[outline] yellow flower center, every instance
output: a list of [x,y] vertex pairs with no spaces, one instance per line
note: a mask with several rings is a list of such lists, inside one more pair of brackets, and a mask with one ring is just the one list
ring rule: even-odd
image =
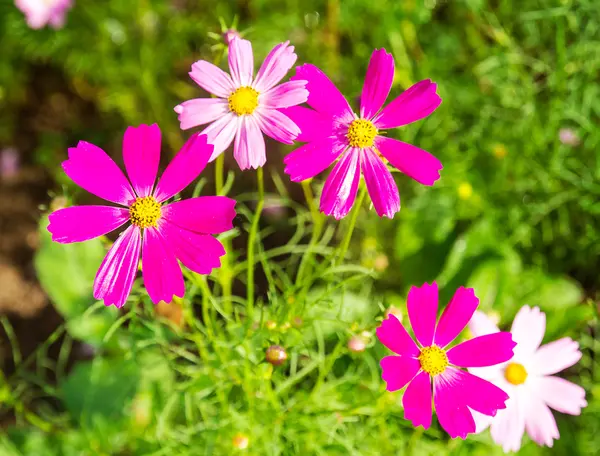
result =
[[504,373],[506,380],[510,383],[514,385],[519,385],[525,382],[528,375],[526,370],[522,364],[516,363],[509,363],[506,368]]
[[137,198],[133,204],[129,208],[130,219],[131,223],[143,229],[149,227],[153,227],[157,226],[157,222],[161,216],[161,206],[152,195],[145,197]]
[[443,373],[449,364],[447,355],[444,350],[432,344],[432,346],[422,348],[418,359],[423,370],[433,376]]
[[241,87],[236,90],[229,96],[228,101],[230,111],[233,112],[239,116],[252,114],[258,105],[258,100],[259,92],[250,87]]
[[346,135],[349,142],[350,146],[362,148],[373,146],[374,139],[378,132],[373,123],[365,119],[356,119],[349,125],[347,135]]

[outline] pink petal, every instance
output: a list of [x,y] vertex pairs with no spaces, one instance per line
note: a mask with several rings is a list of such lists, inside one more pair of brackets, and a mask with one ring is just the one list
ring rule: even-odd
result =
[[350,122],[354,119],[354,115],[347,101],[328,77],[318,68],[311,64],[305,64],[296,68],[296,75],[291,78],[293,80],[304,80],[308,81],[306,87],[309,92],[307,104],[320,113],[332,117],[339,117],[341,121]]
[[401,389],[409,382],[413,379],[420,369],[420,364],[417,359],[403,356],[387,356],[382,359],[380,363],[382,370],[382,379],[387,383],[386,390],[392,392]]
[[228,102],[220,98],[200,98],[188,100],[182,103],[174,108],[180,122],[180,129],[185,130],[201,125],[212,122],[224,116],[230,112]]
[[323,139],[333,134],[333,118],[321,114],[314,110],[300,106],[295,106],[279,110],[288,117],[297,125],[300,130],[296,140],[302,142],[308,142]]
[[377,128],[382,129],[394,128],[414,122],[424,118],[431,114],[441,104],[442,100],[436,93],[437,85],[428,79],[418,82],[405,91],[385,107],[373,120]]
[[78,185],[89,192],[103,199],[127,206],[135,200],[135,195],[125,176],[113,160],[101,149],[96,146],[81,140],[76,147],[68,149],[69,159],[63,162],[62,166],[66,174]]
[[263,132],[273,139],[286,144],[292,144],[300,132],[300,130],[292,120],[276,109],[260,108],[256,110],[254,117]]
[[434,156],[428,152],[417,147],[394,139],[378,135],[375,139],[375,146],[384,157],[396,168],[400,171],[423,185],[432,186],[440,177],[440,171],[443,167],[440,161]]
[[460,370],[450,367],[444,373],[439,375],[451,386],[456,399],[471,409],[488,416],[495,416],[497,411],[506,408],[506,402],[509,398],[508,394],[497,386],[466,371]]
[[245,170],[251,168],[255,169],[264,165],[266,161],[265,142],[261,130],[254,116],[243,116],[235,139],[234,148],[234,156],[241,170]]
[[377,336],[382,344],[392,351],[400,355],[407,357],[417,357],[421,352],[402,324],[394,315],[390,314],[387,319],[383,320],[381,324],[376,330]]
[[476,429],[475,423],[471,413],[466,404],[462,393],[460,384],[452,373],[457,371],[449,367],[444,373],[439,375],[434,378],[434,391],[433,395],[436,413],[441,427],[453,438],[459,437],[463,439],[470,433],[474,433]]
[[528,408],[525,420],[525,427],[530,438],[539,445],[553,447],[553,440],[560,437],[556,422],[550,410],[536,394],[530,394],[527,399],[528,403]]
[[499,332],[497,333],[481,336],[475,338],[464,342],[450,349],[447,353],[448,359],[450,363],[460,367],[485,367],[503,363],[509,360],[513,357],[513,349],[516,344],[512,339],[511,333],[507,332]]
[[412,286],[407,297],[407,308],[409,317],[415,336],[420,344],[425,347],[432,346],[438,309],[438,286],[435,281],[430,285],[427,282],[420,287]]
[[562,413],[573,415],[580,415],[582,408],[588,405],[585,399],[585,390],[580,386],[561,378],[553,376],[536,378],[535,383],[535,390],[543,401],[550,407]]
[[410,383],[403,396],[403,403],[405,419],[410,421],[416,427],[422,425],[426,430],[430,427],[432,419],[432,392],[430,376],[425,371],[421,371]]
[[209,161],[213,161],[215,159],[226,149],[230,146],[239,128],[240,118],[233,113],[229,113],[214,122],[204,129],[201,133],[207,136],[208,143],[214,145],[213,152]]
[[335,166],[326,180],[321,196],[320,203],[320,210],[328,215],[332,215],[339,220],[348,214],[354,203],[356,196],[360,179],[360,165],[359,160],[360,149],[351,148],[344,154]]
[[191,136],[167,167],[160,179],[156,187],[154,195],[158,202],[162,202],[170,198],[184,189],[203,171],[214,149],[213,145],[207,143],[207,136],[196,133]]
[[259,103],[263,106],[270,108],[285,108],[301,104],[307,101],[308,97],[308,91],[305,87],[307,82],[302,80],[298,81],[290,81],[276,86],[266,92],[262,93],[259,97]]
[[551,375],[559,372],[577,363],[581,358],[582,354],[579,350],[579,344],[571,339],[567,337],[541,346],[535,353],[526,368],[537,375]]
[[504,452],[516,452],[520,450],[523,435],[525,431],[525,418],[527,411],[523,399],[519,390],[515,389],[514,394],[506,403],[506,409],[498,411],[496,417],[491,420],[491,425],[490,429],[492,438],[495,443],[502,446]]
[[166,244],[164,239],[158,228],[145,228],[142,245],[142,270],[145,287],[153,303],[157,304],[161,301],[171,303],[173,296],[183,297],[185,293],[185,287],[182,272],[172,249]]
[[[493,321],[483,312],[476,310],[473,315],[473,316],[469,322],[468,327],[473,336],[476,337],[480,336],[494,333],[499,331],[499,329]],[[439,324],[438,326],[438,332],[439,330]]]
[[265,59],[258,72],[255,80],[253,86],[256,90],[262,93],[270,89],[278,83],[287,73],[296,62],[297,56],[294,52],[294,47],[289,45],[289,40],[274,47]]
[[141,125],[137,127],[128,127],[124,135],[123,144],[123,156],[126,169],[130,180],[138,196],[142,197],[149,196],[152,192],[156,177],[160,160],[161,138],[161,132],[157,124],[151,125]]
[[160,226],[160,231],[166,242],[173,251],[178,260],[189,269],[199,274],[210,274],[213,268],[217,268],[221,266],[220,257],[226,253],[221,243],[216,239],[210,235],[200,234],[187,230],[181,228],[165,219],[162,219]]
[[[475,434],[478,434],[486,430],[490,426],[494,419],[494,417],[487,416],[475,411],[471,410],[472,415],[476,426]],[[496,419],[500,414],[503,410],[497,412]]]
[[444,347],[454,340],[465,327],[473,315],[479,304],[479,299],[476,297],[473,289],[469,288],[459,287],[450,302],[443,312],[437,327],[435,337],[435,344],[441,347]]
[[538,348],[542,342],[545,331],[546,320],[545,315],[538,307],[531,308],[528,306],[523,306],[514,318],[511,330],[514,340],[518,343],[515,352],[519,357],[526,357],[532,355]]
[[361,118],[371,119],[380,110],[388,95],[392,86],[394,75],[394,60],[391,54],[387,53],[385,49],[375,50],[372,53],[367,71],[361,97]]
[[124,305],[131,291],[137,271],[141,244],[141,233],[138,227],[131,225],[119,237],[110,249],[103,261],[95,277],[93,294],[95,299],[104,300],[105,306],[114,305],[119,308]]
[[236,87],[246,87],[251,85],[253,77],[254,67],[253,53],[250,41],[236,37],[230,41],[228,49],[228,58],[230,71],[233,82]]
[[284,158],[284,162],[286,166],[284,172],[289,175],[291,180],[295,182],[299,182],[313,177],[325,170],[339,157],[346,147],[335,138],[327,138],[311,142],[293,151]]
[[233,228],[232,221],[236,214],[234,207],[235,207],[236,201],[227,197],[221,196],[204,196],[179,201],[163,206],[162,210],[162,214],[165,219],[183,229],[202,234],[218,234],[229,230]]
[[373,150],[369,148],[364,148],[361,159],[361,167],[367,188],[377,214],[381,217],[385,216],[391,219],[400,209],[400,198],[397,186],[390,172],[387,167]]
[[129,220],[129,211],[125,208],[102,206],[74,206],[57,210],[49,215],[49,221],[48,230],[52,235],[52,240],[56,242],[63,243],[82,242],[108,233],[116,229],[121,226]]
[[189,73],[190,77],[201,87],[208,92],[222,98],[228,98],[231,94],[237,88],[234,84],[230,76],[222,70],[213,64],[203,60],[199,60],[193,64]]

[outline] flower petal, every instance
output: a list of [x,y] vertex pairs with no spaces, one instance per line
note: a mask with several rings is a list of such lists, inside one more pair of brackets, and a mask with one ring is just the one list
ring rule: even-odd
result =
[[448,350],[447,355],[450,363],[460,367],[485,367],[503,363],[509,360],[513,357],[513,348],[517,345],[512,339],[511,333],[507,332],[499,332],[497,333],[480,336],[462,343]]
[[212,122],[224,116],[230,112],[228,102],[220,98],[199,98],[186,101],[173,108],[177,114],[181,129],[186,130],[201,125]]
[[280,109],[281,112],[292,120],[297,125],[300,130],[296,140],[302,142],[308,142],[323,139],[333,135],[333,118],[326,115],[321,114],[314,110],[300,106],[293,106],[288,108]]
[[360,149],[351,148],[344,154],[335,166],[326,181],[320,199],[320,210],[328,215],[332,215],[339,220],[348,214],[354,203],[356,196],[360,179],[360,166],[359,159]]
[[380,110],[388,95],[392,86],[394,75],[394,60],[391,54],[387,53],[385,49],[375,49],[372,53],[367,71],[361,97],[361,118],[371,119]]
[[255,115],[253,117],[258,123],[262,131],[274,140],[287,144],[292,144],[300,132],[300,130],[294,122],[281,112],[275,109],[263,108],[256,109]]
[[213,269],[221,266],[220,257],[226,253],[221,243],[211,235],[199,234],[179,227],[166,219],[163,219],[160,224],[160,231],[169,246],[173,251],[178,260],[189,269],[199,274],[210,274]]
[[420,369],[420,364],[417,359],[403,356],[386,356],[381,360],[380,365],[382,369],[382,378],[386,383],[386,390],[392,392],[401,389],[409,382],[413,379]]
[[468,324],[468,327],[473,336],[476,337],[480,336],[494,333],[499,332],[499,329],[495,323],[483,312],[476,310]]
[[460,287],[456,291],[450,302],[443,312],[437,327],[435,335],[435,342],[439,347],[444,347],[454,340],[465,327],[473,315],[479,304],[479,300],[475,295],[473,288]]
[[171,303],[173,296],[183,297],[185,293],[185,286],[181,269],[171,248],[165,244],[165,241],[158,228],[151,227],[145,229],[142,244],[142,270],[145,287],[153,303],[157,304],[161,301]]
[[289,40],[274,47],[265,59],[258,72],[255,80],[253,86],[256,90],[262,93],[270,89],[278,83],[287,73],[296,62],[297,56],[294,52],[294,46],[289,46]]
[[402,324],[394,315],[390,314],[387,319],[383,320],[381,324],[376,330],[377,336],[382,344],[395,353],[407,357],[417,357],[421,352]]
[[493,383],[478,377],[466,371],[460,370],[450,367],[439,377],[444,377],[444,381],[451,383],[457,399],[462,403],[471,409],[488,416],[495,416],[497,411],[506,408],[506,402],[509,398],[508,394]]
[[213,151],[213,145],[207,142],[207,136],[196,133],[191,136],[167,167],[161,177],[156,187],[154,195],[158,202],[162,202],[170,198],[184,189],[195,179],[197,178],[204,169]]
[[476,429],[475,423],[471,413],[464,400],[461,386],[454,373],[459,371],[455,369],[449,368],[443,373],[434,377],[434,401],[436,413],[441,427],[453,438],[459,437],[463,439],[470,433],[474,433]]
[[270,108],[285,108],[301,104],[307,101],[309,93],[305,87],[307,82],[300,80],[298,81],[290,81],[276,86],[266,92],[262,93],[259,97],[259,103],[263,106]]
[[251,168],[255,169],[264,165],[266,161],[265,142],[261,130],[254,116],[243,116],[240,122],[240,126],[236,135],[234,145],[234,156],[241,170],[245,170]]
[[404,394],[403,399],[404,414],[406,420],[410,420],[414,427],[422,425],[426,430],[430,427],[432,419],[432,389],[430,376],[424,370],[411,381]]
[[68,149],[69,158],[62,163],[63,170],[78,186],[103,199],[127,206],[135,200],[135,195],[126,177],[116,164],[103,150],[92,144],[80,140],[76,147]]
[[201,87],[208,92],[222,98],[228,98],[236,88],[230,76],[222,70],[213,64],[203,60],[199,60],[193,64],[189,73],[190,77]]
[[228,49],[228,59],[230,71],[233,82],[236,87],[246,87],[251,85],[253,77],[254,67],[253,52],[251,43],[247,40],[236,37],[230,41]]
[[311,64],[305,64],[296,68],[296,75],[291,78],[293,80],[304,80],[308,81],[306,87],[309,92],[307,103],[315,110],[330,117],[340,117],[340,120],[349,123],[354,119],[354,115],[347,101],[329,78],[318,68]]
[[531,394],[527,396],[528,408],[525,418],[525,427],[528,434],[534,442],[541,446],[553,447],[553,439],[557,439],[560,437],[556,422],[550,410],[536,394]]
[[430,286],[427,282],[420,287],[412,286],[408,293],[407,300],[407,308],[409,317],[415,336],[420,344],[425,347],[432,346],[438,309],[438,286],[435,281]]
[[118,238],[108,252],[101,265],[95,277],[93,293],[94,299],[104,300],[105,306],[114,305],[119,308],[124,305],[131,291],[137,271],[141,244],[141,233],[138,227],[131,225]]
[[138,196],[142,197],[149,196],[152,192],[156,177],[160,160],[161,138],[161,132],[157,124],[151,125],[141,125],[137,127],[128,127],[124,135],[123,144],[123,157],[126,169],[131,183]]
[[511,330],[514,339],[517,343],[516,354],[519,358],[531,356],[537,350],[541,343],[545,332],[546,318],[544,313],[537,307],[531,308],[528,306],[523,306],[514,318]]
[[394,139],[378,135],[375,139],[375,146],[379,151],[390,163],[393,166],[403,173],[420,183],[429,186],[433,185],[440,177],[439,171],[443,168],[442,163],[434,156],[428,152],[417,147]]
[[424,118],[431,114],[441,104],[442,100],[436,93],[437,85],[428,79],[419,82],[415,84],[401,94],[386,106],[373,120],[377,128],[382,129],[394,128],[414,122]]
[[232,221],[236,214],[234,207],[235,207],[236,201],[230,198],[222,196],[204,196],[179,201],[163,206],[162,210],[162,214],[165,219],[181,228],[201,234],[218,234],[229,230],[233,228]]
[[314,142],[310,142],[288,154],[284,159],[285,168],[284,172],[289,175],[291,180],[295,182],[299,182],[313,177],[325,170],[337,159],[344,150],[346,146],[338,141],[336,138],[326,138]]
[[364,148],[361,158],[361,167],[367,188],[377,214],[381,217],[385,216],[391,219],[400,209],[400,198],[397,186],[390,172],[387,167],[375,152],[369,148]]
[[202,135],[206,135],[208,143],[214,145],[213,152],[209,161],[213,161],[215,159],[226,149],[230,146],[236,134],[239,127],[239,119],[241,118],[231,112],[215,121],[203,130],[200,134]]
[[75,206],[60,209],[50,214],[49,219],[48,231],[52,234],[52,240],[56,242],[63,243],[82,242],[108,233],[116,229],[121,226],[129,220],[129,211],[124,208],[104,206],[91,206]]
[[585,399],[585,390],[580,386],[561,378],[553,376],[548,376],[535,379],[535,389],[542,400],[550,407],[562,413],[573,415],[581,415],[581,409],[588,405]]
[[506,403],[506,409],[498,411],[497,416],[491,420],[490,434],[495,443],[502,446],[504,452],[516,452],[520,449],[523,435],[525,431],[525,417],[529,412],[525,408],[524,400],[521,393],[522,390],[515,389]]
[[535,353],[530,360],[527,366],[528,370],[537,375],[551,375],[559,372],[575,364],[581,359],[582,355],[579,349],[579,344],[571,339],[567,337],[541,346]]

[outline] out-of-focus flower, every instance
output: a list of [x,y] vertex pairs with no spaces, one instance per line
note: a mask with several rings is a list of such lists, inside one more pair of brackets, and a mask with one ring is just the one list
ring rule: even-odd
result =
[[277,324],[275,321],[271,320],[267,320],[265,323],[266,328],[269,330],[273,330],[277,328]]
[[430,186],[440,178],[441,162],[428,152],[409,144],[381,135],[383,130],[409,124],[427,117],[441,104],[441,98],[436,94],[437,85],[430,80],[424,80],[412,86],[381,110],[390,91],[394,76],[394,61],[392,55],[381,49],[373,52],[367,71],[361,98],[360,116],[355,114],[345,98],[321,70],[310,64],[305,64],[297,68],[293,80],[308,81],[307,88],[310,93],[307,103],[312,109],[297,106],[281,110],[299,126],[301,133],[296,139],[307,143],[285,157],[285,171],[295,183],[313,177],[322,172],[338,160],[325,183],[320,202],[321,211],[338,219],[347,215],[354,203],[362,174],[377,214],[391,218],[400,208],[400,199],[398,189],[390,172],[381,156],[394,167],[422,184]]
[[385,318],[387,318],[391,315],[393,315],[398,321],[402,322],[404,316],[401,310],[398,308],[392,305],[385,311]]
[[355,353],[359,353],[364,351],[366,347],[367,343],[367,340],[361,335],[355,335],[350,338],[347,345],[349,350]]
[[271,345],[266,351],[266,360],[271,364],[277,366],[283,364],[287,359],[288,355],[284,348],[278,345]]
[[232,446],[236,449],[240,450],[244,450],[248,448],[249,444],[249,439],[247,435],[241,433],[237,433],[232,439]]
[[495,144],[492,149],[494,155],[497,159],[501,159],[505,158],[507,154],[507,150],[505,146],[502,144]]
[[49,24],[53,29],[58,29],[63,27],[66,19],[66,15],[68,11],[73,5],[73,0],[15,0],[15,6],[24,13],[28,26],[33,29],[39,29]]
[[375,258],[373,264],[374,269],[378,272],[382,272],[386,270],[388,268],[389,264],[389,260],[386,254],[380,253]]
[[436,324],[438,305],[438,287],[435,283],[410,288],[407,300],[408,315],[419,346],[414,341],[397,318],[391,314],[377,329],[377,336],[384,345],[399,356],[385,356],[381,361],[382,377],[387,384],[387,391],[396,391],[408,385],[403,397],[405,416],[415,426],[423,425],[428,430],[432,420],[432,398],[441,427],[453,438],[458,437],[464,438],[476,430],[471,411],[477,411],[485,415],[494,416],[498,410],[504,408],[509,396],[494,384],[456,367],[477,367],[492,366],[512,359],[515,344],[510,333],[502,332],[473,339],[459,344],[449,349],[447,347],[465,327],[478,306],[479,302],[472,289],[459,288]]
[[94,282],[94,298],[104,300],[105,305],[123,306],[129,295],[137,272],[140,255],[142,259],[143,279],[150,298],[155,304],[161,301],[170,302],[174,296],[182,297],[186,291],[179,262],[197,274],[207,274],[220,265],[220,257],[226,253],[223,247],[212,235],[232,229],[232,221],[235,216],[235,201],[223,196],[198,197],[162,205],[164,202],[187,187],[205,167],[213,150],[205,135],[194,134],[170,163],[155,186],[160,157],[161,137],[160,128],[156,124],[128,128],[123,139],[123,157],[129,180],[110,157],[101,148],[82,141],[75,147],[69,149],[69,159],[62,163],[63,170],[76,184],[99,197],[123,206],[73,206],[50,213],[48,229],[54,241],[61,243],[81,242],[109,233],[130,221],[130,226],[121,234],[109,251],[99,269]]
[[470,183],[466,182],[464,182],[459,185],[458,190],[459,199],[466,200],[470,199],[473,193],[473,189]]
[[574,130],[570,128],[561,128],[559,131],[559,139],[562,144],[570,146],[576,146],[580,144],[580,138]]
[[[587,404],[584,389],[573,383],[553,375],[577,363],[582,356],[578,343],[567,337],[541,346],[546,326],[545,314],[536,307],[523,306],[515,317],[511,330],[513,338],[517,343],[514,358],[499,365],[482,369],[470,369],[471,371],[497,385],[509,394],[510,398],[506,404],[506,409],[502,410],[493,418],[474,413],[477,431],[480,432],[490,426],[493,440],[503,447],[504,452],[519,451],[525,430],[538,445],[553,447],[553,440],[559,438],[559,432],[550,408],[566,414],[578,415]],[[481,312],[476,312],[468,325],[474,336],[483,337],[499,333],[495,322]]]
[[11,178],[17,174],[20,166],[20,161],[18,152],[15,148],[9,147],[0,151],[0,176],[3,178]]
[[293,318],[292,323],[295,328],[300,328],[303,324],[304,323],[302,318],[298,316],[297,316]]
[[305,87],[307,81],[297,80],[277,85],[293,65],[298,57],[287,41],[278,45],[269,53],[254,79],[254,62],[251,42],[243,39],[235,38],[230,42],[228,57],[231,76],[210,62],[200,60],[192,65],[190,76],[197,84],[218,98],[203,98],[188,100],[174,108],[183,130],[210,123],[201,133],[208,135],[208,142],[215,145],[210,161],[215,159],[234,141],[234,157],[242,170],[261,167],[266,163],[265,143],[263,133],[282,143],[291,144],[300,132],[298,126],[287,116],[277,109],[299,105],[307,100],[308,92]]
[[283,219],[286,215],[286,207],[282,203],[281,199],[273,196],[269,196],[265,198],[263,210],[263,214],[268,218],[272,220],[278,220]]

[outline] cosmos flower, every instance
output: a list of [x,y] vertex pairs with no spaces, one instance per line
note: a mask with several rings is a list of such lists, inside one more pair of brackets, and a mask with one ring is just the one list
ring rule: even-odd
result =
[[234,157],[242,170],[261,167],[266,162],[265,145],[263,133],[282,143],[291,144],[300,131],[296,124],[278,110],[306,102],[309,92],[305,89],[306,81],[296,80],[277,85],[293,65],[297,58],[293,47],[287,42],[278,45],[269,53],[254,79],[254,62],[251,42],[233,36],[229,45],[228,57],[231,76],[209,62],[201,60],[192,65],[190,76],[197,84],[218,98],[202,98],[189,100],[175,107],[180,123],[180,127],[184,130],[204,124],[211,123],[202,133],[208,135],[208,142],[214,144],[214,150],[210,160],[211,162],[234,142]]
[[73,0],[15,0],[15,4],[18,9],[22,11],[25,15],[28,26],[33,29],[39,29],[48,24],[55,29],[63,28],[65,21],[67,12],[73,5]]
[[99,197],[122,206],[77,206],[60,209],[50,214],[48,228],[54,241],[61,243],[82,242],[108,233],[129,222],[129,227],[120,235],[107,254],[97,273],[94,283],[94,298],[104,300],[105,305],[123,306],[129,295],[137,272],[139,258],[141,253],[143,279],[150,298],[156,304],[161,301],[170,302],[174,296],[183,297],[185,290],[183,276],[178,261],[197,274],[207,274],[220,265],[219,257],[225,254],[223,246],[212,235],[232,229],[235,201],[226,197],[214,196],[199,197],[163,204],[167,200],[187,187],[205,167],[213,150],[205,135],[194,134],[170,163],[155,186],[160,157],[161,137],[160,128],[156,124],[127,128],[123,142],[123,157],[129,181],[113,160],[102,149],[81,140],[76,147],[69,149],[69,158],[62,165],[65,172],[77,185]]
[[476,430],[472,410],[493,417],[499,409],[504,409],[508,396],[503,390],[485,380],[458,368],[491,366],[508,361],[513,355],[514,343],[509,332],[500,332],[466,341],[448,349],[449,345],[465,327],[479,304],[473,289],[459,288],[436,324],[438,308],[438,285],[434,283],[410,288],[407,299],[408,316],[417,341],[417,345],[397,318],[391,313],[377,330],[378,339],[396,355],[384,357],[380,363],[383,370],[382,378],[387,384],[387,391],[397,391],[408,385],[403,397],[405,416],[415,426],[422,425],[426,430],[430,427],[432,419],[432,398],[440,425],[452,437],[465,437]]
[[347,215],[354,203],[362,172],[370,196],[377,214],[391,218],[400,208],[400,199],[398,189],[391,174],[386,165],[386,161],[421,184],[432,185],[440,176],[441,162],[431,154],[414,146],[382,135],[383,130],[409,124],[428,116],[440,105],[441,99],[436,92],[437,85],[429,80],[424,80],[412,86],[381,110],[390,91],[394,76],[394,63],[392,55],[382,49],[373,51],[368,67],[360,101],[360,115],[355,114],[344,97],[322,71],[313,65],[307,64],[298,67],[292,80],[306,80],[309,93],[308,104],[313,110],[299,106],[281,110],[299,126],[301,133],[296,140],[309,143],[288,154],[284,161],[286,165],[285,171],[295,183],[314,177],[339,159],[326,181],[321,197],[320,205],[321,211],[338,219]]
[[[509,361],[496,366],[478,369],[470,369],[473,373],[494,383],[508,393],[510,397],[506,404],[506,409],[500,411],[494,419],[474,413],[478,433],[491,426],[491,436],[496,443],[502,445],[504,452],[519,451],[525,430],[538,445],[553,447],[553,439],[559,439],[559,432],[550,408],[570,415],[579,415],[582,407],[587,405],[584,388],[553,375],[575,364],[582,357],[578,343],[567,337],[541,346],[546,326],[545,314],[536,307],[523,306],[515,317],[511,330],[513,338],[517,343],[514,357]],[[475,337],[498,333],[498,328],[484,313],[476,312],[468,325]]]

